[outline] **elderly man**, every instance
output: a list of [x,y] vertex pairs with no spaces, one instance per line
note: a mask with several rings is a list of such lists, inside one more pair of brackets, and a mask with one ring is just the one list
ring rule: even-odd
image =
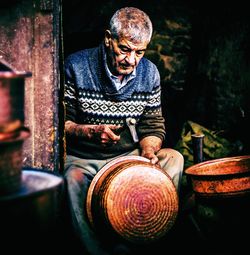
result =
[[108,162],[117,157],[128,155],[136,155],[148,158],[152,164],[159,164],[171,177],[177,190],[179,189],[183,168],[183,156],[175,150],[162,147],[165,136],[165,121],[162,115],[161,106],[161,97],[160,76],[156,66],[150,61],[143,57],[152,36],[152,22],[146,13],[134,7],[125,7],[116,11],[110,21],[109,29],[105,31],[104,41],[97,48],[85,49],[70,55],[65,62],[65,94],[66,116],[65,126],[67,155],[65,165],[65,175],[72,217],[75,229],[88,253],[97,255],[109,254],[88,224],[85,206],[87,191],[92,180],[99,170]]

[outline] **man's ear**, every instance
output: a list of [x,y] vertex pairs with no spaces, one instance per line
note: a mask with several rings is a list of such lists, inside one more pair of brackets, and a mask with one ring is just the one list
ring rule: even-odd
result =
[[104,42],[106,47],[109,47],[110,46],[111,36],[111,32],[108,30],[106,30],[105,33]]

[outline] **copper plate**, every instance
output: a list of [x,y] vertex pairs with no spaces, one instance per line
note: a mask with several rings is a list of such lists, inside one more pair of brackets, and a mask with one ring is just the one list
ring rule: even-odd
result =
[[125,156],[116,159],[110,162],[103,167],[94,178],[90,186],[87,197],[87,214],[92,227],[99,231],[105,231],[109,230],[121,237],[133,243],[145,243],[154,241],[165,235],[175,223],[178,211],[178,196],[174,185],[170,177],[160,168],[150,163],[148,159],[138,156]]

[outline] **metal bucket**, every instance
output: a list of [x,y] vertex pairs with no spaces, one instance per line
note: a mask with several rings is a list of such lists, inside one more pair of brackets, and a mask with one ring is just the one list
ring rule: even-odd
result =
[[63,190],[63,178],[50,171],[34,169],[22,169],[22,178],[20,190],[10,194],[0,196],[0,221],[1,249],[7,253],[12,254],[18,249],[19,253],[21,251],[27,254],[45,253],[52,249],[55,245],[58,223],[58,217],[60,208],[61,198]]
[[24,140],[30,136],[30,132],[28,128],[22,128],[17,132],[17,136],[6,139],[0,140],[0,195],[6,195],[15,192],[19,190],[21,186],[21,173],[23,163],[22,150]]
[[174,185],[170,177],[160,168],[150,163],[148,159],[138,156],[125,156],[116,159],[110,162],[103,167],[93,179],[89,188],[87,198],[87,215],[92,226],[98,233],[106,235],[108,232],[133,243],[148,243],[159,239],[165,235],[171,228],[174,224],[178,213],[178,196]]

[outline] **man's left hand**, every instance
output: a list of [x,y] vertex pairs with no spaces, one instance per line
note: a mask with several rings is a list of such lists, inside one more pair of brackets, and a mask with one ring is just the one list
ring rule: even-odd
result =
[[158,137],[154,136],[150,136],[143,138],[140,142],[141,152],[141,156],[148,158],[151,162],[153,164],[157,164],[159,160],[156,154],[160,149],[162,144],[162,140]]

